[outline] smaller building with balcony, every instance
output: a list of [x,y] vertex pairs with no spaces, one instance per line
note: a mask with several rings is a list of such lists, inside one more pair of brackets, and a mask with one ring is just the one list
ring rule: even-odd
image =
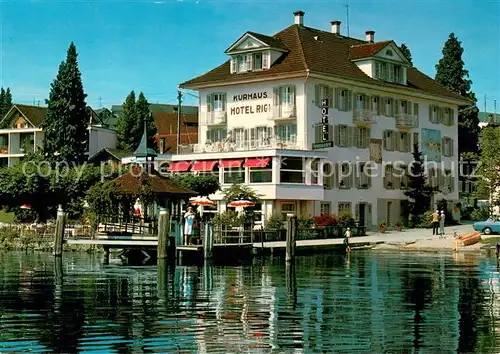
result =
[[[43,148],[44,134],[42,126],[45,118],[47,107],[18,104],[14,104],[4,117],[0,122],[0,126],[4,126],[0,131],[0,167],[10,167],[15,165],[22,161],[25,156],[30,153],[34,153]],[[89,124],[88,128],[89,132],[86,153],[90,156],[105,148],[116,149],[116,131],[103,126],[98,114],[89,107]]]

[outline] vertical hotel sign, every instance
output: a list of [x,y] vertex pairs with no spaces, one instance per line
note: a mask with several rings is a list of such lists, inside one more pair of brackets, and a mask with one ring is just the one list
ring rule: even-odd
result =
[[318,143],[313,143],[312,146],[313,149],[317,149],[333,147],[333,141],[329,139],[331,138],[329,133],[328,114],[328,107],[329,103],[328,99],[322,99],[321,104],[321,123],[322,141]]

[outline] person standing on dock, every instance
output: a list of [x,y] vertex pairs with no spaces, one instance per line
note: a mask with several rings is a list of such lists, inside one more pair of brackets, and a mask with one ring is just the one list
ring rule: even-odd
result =
[[433,235],[438,235],[439,233],[439,225],[440,215],[438,210],[436,210],[432,215],[432,219]]
[[445,213],[442,209],[439,221],[440,225],[440,237],[444,237],[445,231],[444,232],[445,220]]
[[351,234],[350,228],[348,227],[345,233],[344,244],[346,247],[346,252],[347,254],[350,253],[351,250],[349,245]]
[[194,227],[195,215],[191,206],[190,205],[187,209],[186,213],[184,215],[185,222],[184,227],[184,241],[185,245],[187,245],[191,243],[191,236],[193,235]]

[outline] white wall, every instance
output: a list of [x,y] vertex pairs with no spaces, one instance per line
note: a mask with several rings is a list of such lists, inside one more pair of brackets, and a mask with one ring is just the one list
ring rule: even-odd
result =
[[108,129],[96,127],[89,128],[89,156],[91,156],[98,152],[104,148],[110,148],[115,149],[117,145],[116,131]]

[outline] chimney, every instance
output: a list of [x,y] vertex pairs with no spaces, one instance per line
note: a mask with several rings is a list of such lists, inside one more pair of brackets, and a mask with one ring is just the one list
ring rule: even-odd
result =
[[294,24],[301,26],[303,26],[303,18],[305,13],[302,11],[298,11],[294,12]]
[[370,43],[374,43],[375,41],[374,34],[375,36],[375,31],[371,30],[368,30],[365,32],[366,36],[366,41]]
[[341,21],[335,20],[336,21],[331,21],[332,31],[333,34],[340,35],[340,29]]

